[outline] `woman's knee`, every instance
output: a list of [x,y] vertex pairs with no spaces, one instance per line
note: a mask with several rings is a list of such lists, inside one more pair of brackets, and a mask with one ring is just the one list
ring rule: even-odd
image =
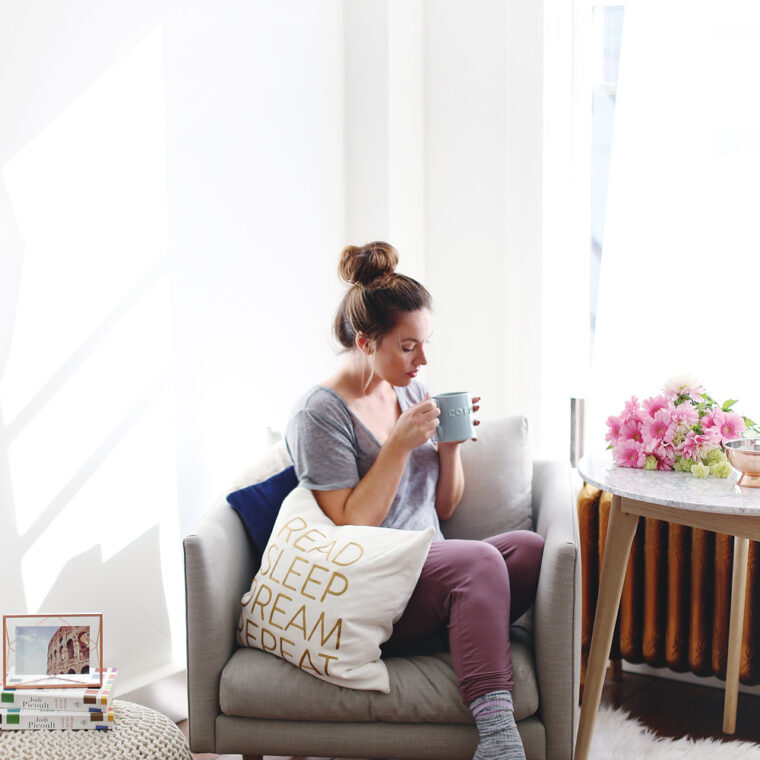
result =
[[523,551],[530,556],[532,556],[540,562],[543,552],[545,544],[545,541],[543,537],[537,533],[532,531],[522,531],[521,542]]
[[533,586],[537,583],[540,572],[545,542],[543,537],[532,531],[520,531],[519,535],[515,536],[515,550],[507,560],[510,576],[514,576],[522,584]]
[[491,577],[498,577],[505,574],[506,569],[503,558],[497,547],[481,541],[468,541],[462,556],[462,568],[468,577],[476,578]]

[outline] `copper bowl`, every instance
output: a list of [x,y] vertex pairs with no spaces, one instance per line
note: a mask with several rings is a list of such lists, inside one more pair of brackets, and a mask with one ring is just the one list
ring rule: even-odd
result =
[[736,483],[741,486],[760,487],[760,438],[744,438],[726,442],[725,446],[728,459],[732,466],[743,474]]

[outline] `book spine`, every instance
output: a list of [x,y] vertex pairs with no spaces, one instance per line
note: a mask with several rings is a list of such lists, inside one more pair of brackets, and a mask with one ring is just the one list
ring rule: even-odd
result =
[[3,707],[14,709],[35,710],[40,712],[55,711],[87,712],[91,710],[91,706],[85,703],[83,698],[49,696],[43,697],[30,695],[26,696],[16,692],[12,703],[3,704]]
[[0,716],[0,731],[8,730],[53,729],[57,730],[68,729],[103,730],[110,729],[113,725],[113,714],[112,710],[106,712],[78,713],[45,713],[18,711],[14,710]]

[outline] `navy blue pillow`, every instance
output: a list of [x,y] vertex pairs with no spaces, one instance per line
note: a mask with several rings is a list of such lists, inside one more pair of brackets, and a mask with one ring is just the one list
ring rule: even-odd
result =
[[267,543],[281,506],[285,498],[298,484],[294,466],[290,467],[264,481],[247,487],[229,494],[226,499],[232,507],[239,514],[250,537],[261,554]]

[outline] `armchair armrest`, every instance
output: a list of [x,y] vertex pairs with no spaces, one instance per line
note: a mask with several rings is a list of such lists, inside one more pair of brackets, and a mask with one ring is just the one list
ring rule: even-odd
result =
[[240,520],[224,499],[219,499],[204,516],[195,531],[184,538],[187,638],[189,722],[191,748],[195,752],[215,752],[215,721],[220,712],[219,693],[220,678],[223,669],[236,647],[235,641],[237,620],[234,613],[242,595],[249,586],[258,560]]
[[[573,498],[569,467],[561,462],[535,461],[533,472],[533,508],[535,529],[546,540],[535,606],[535,649],[541,705],[547,732],[547,756],[555,760],[568,760],[572,758],[578,712],[580,665],[581,610],[580,585],[580,549],[576,510]],[[568,713],[568,705],[573,705],[572,711]]]

